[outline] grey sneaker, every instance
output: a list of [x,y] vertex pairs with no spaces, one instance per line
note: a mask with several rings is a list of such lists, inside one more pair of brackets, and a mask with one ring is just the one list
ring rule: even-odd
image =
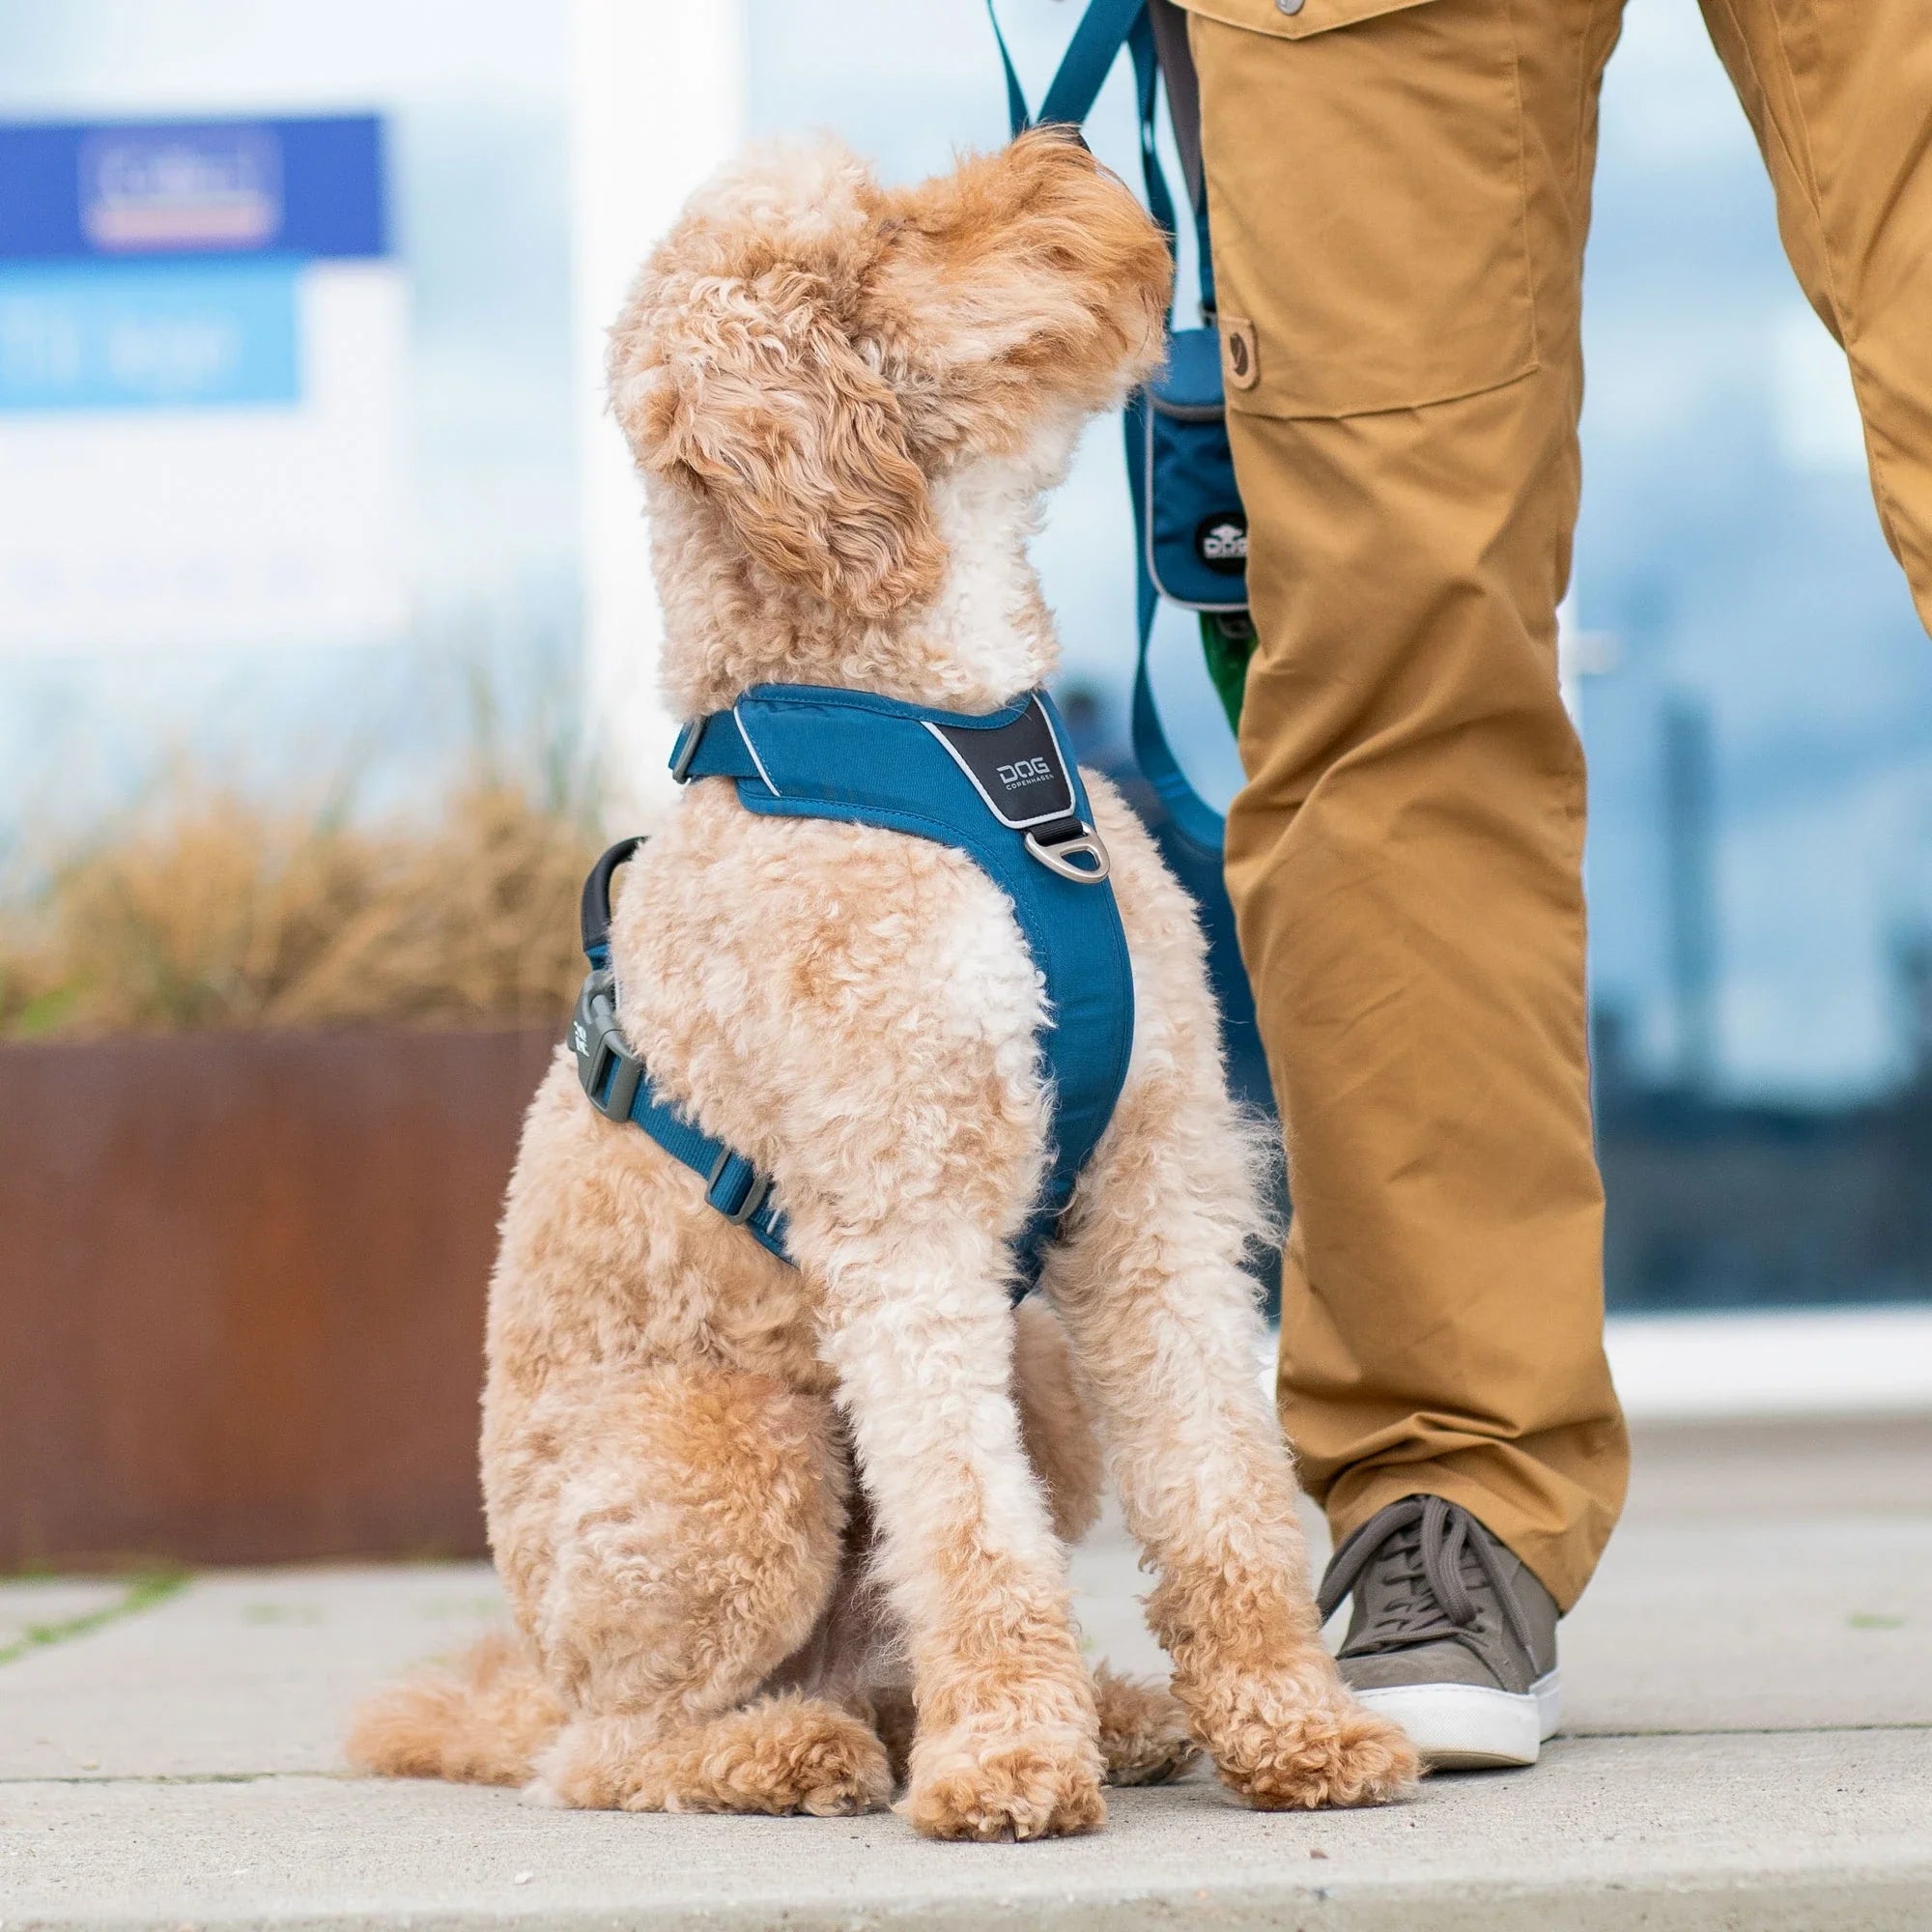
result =
[[1465,1769],[1532,1765],[1560,1721],[1554,1602],[1539,1580],[1468,1512],[1437,1496],[1417,1494],[1387,1506],[1344,1541],[1328,1567],[1318,1600],[1324,1622],[1350,1594],[1354,1611],[1338,1660],[1343,1677],[1361,1703],[1401,1724],[1432,1768]]

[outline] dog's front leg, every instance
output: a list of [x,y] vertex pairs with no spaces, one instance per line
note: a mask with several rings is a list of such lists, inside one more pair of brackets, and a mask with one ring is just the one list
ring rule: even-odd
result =
[[908,1635],[919,1721],[903,1809],[920,1832],[944,1838],[1031,1838],[1091,1830],[1104,1819],[1096,1711],[1073,1630],[1064,1555],[1025,1452],[1009,1385],[1012,1334],[1004,1247],[974,1220],[924,1214],[856,1236],[848,1225],[822,1244],[827,1351],[839,1376],[862,1470],[878,1520],[881,1565]]
[[[1254,1804],[1268,1809],[1383,1802],[1401,1792],[1416,1775],[1416,1755],[1401,1730],[1352,1701],[1321,1641],[1292,1464],[1258,1377],[1262,1329],[1251,1282],[1239,1265],[1244,1239],[1258,1218],[1242,1151],[1244,1137],[1221,1088],[1218,1066],[1198,1044],[1192,1067],[1170,1046],[1145,1056],[1152,1066],[1124,1095],[1105,1147],[1081,1187],[1070,1241],[1050,1260],[1046,1284],[1068,1333],[1104,1437],[1127,1521],[1160,1577],[1148,1602],[1151,1622],[1175,1662],[1174,1688],[1225,1780]],[[1211,1014],[1196,1037],[1211,1042]]]

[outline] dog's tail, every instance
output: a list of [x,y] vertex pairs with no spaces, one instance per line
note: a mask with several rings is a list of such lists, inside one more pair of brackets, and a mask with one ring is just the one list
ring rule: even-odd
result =
[[522,1638],[507,1632],[492,1632],[449,1662],[432,1666],[373,1695],[356,1710],[346,1745],[347,1755],[357,1768],[376,1775],[514,1785],[528,1781],[534,1757],[566,1721],[566,1712],[547,1685],[536,1658]]

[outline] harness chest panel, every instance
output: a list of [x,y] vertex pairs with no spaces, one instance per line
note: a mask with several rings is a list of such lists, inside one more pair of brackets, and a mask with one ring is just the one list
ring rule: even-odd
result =
[[[1037,1278],[1040,1254],[1109,1121],[1124,1081],[1133,1037],[1133,980],[1125,940],[1084,786],[1064,750],[1064,731],[1049,696],[1035,692],[984,717],[952,713],[857,692],[805,686],[763,686],[751,691],[733,707],[686,726],[671,762],[677,778],[730,777],[744,809],[762,815],[813,817],[868,824],[947,844],[969,855],[1004,891],[1045,987],[1048,1013],[1039,1042],[1050,1090],[1052,1149],[1048,1178],[1019,1246],[1021,1286]],[[626,1114],[656,1132],[634,1105]],[[646,1075],[637,1104],[650,1100]],[[587,1069],[585,1088],[603,1105]]]

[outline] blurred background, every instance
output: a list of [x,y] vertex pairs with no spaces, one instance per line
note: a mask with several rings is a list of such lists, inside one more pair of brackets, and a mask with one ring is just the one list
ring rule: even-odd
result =
[[[202,0],[0,0],[0,1274],[14,1385],[0,1386],[0,1565],[137,1550],[218,1558],[475,1546],[470,1453],[479,1300],[517,1117],[575,990],[575,889],[606,832],[648,822],[670,728],[650,689],[655,634],[636,487],[598,393],[600,340],[630,270],[695,180],[748,134],[830,127],[897,178],[1005,137],[1004,99],[985,14],[973,0],[730,0],[659,8],[595,0],[343,0],[324,11]],[[1760,160],[1690,0],[1633,0],[1606,87],[1586,307],[1585,498],[1563,665],[1591,762],[1592,995],[1617,1360],[1634,1406],[1666,1412],[1932,1403],[1932,656],[1875,522],[1847,375],[1784,266]],[[1122,763],[1133,632],[1130,526],[1116,426],[1094,430],[1037,546],[1090,759]],[[1190,619],[1168,616],[1157,678],[1180,751],[1205,792],[1226,799],[1237,774]],[[1075,18],[1070,4],[1004,0],[1013,53],[1037,96]],[[1116,75],[1090,130],[1100,154],[1136,179],[1127,89]]]

